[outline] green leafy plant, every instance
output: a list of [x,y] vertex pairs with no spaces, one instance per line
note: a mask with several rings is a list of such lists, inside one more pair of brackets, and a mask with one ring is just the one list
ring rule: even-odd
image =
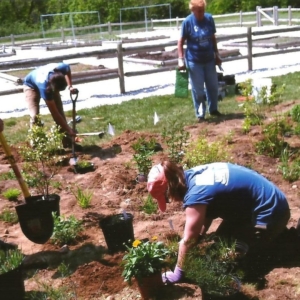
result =
[[209,142],[205,136],[200,136],[195,142],[191,142],[187,148],[185,157],[183,161],[185,167],[190,168],[194,167],[198,165],[206,164],[214,162],[229,162],[229,148],[228,144],[226,140],[213,142],[209,143]]
[[20,266],[23,260],[24,256],[19,249],[14,249],[16,250],[12,250],[4,251],[0,250],[0,274],[3,274],[15,269]]
[[52,213],[52,214],[54,221],[54,227],[53,234],[51,238],[52,243],[60,245],[69,244],[75,241],[83,230],[82,222],[77,219],[72,215],[71,216],[67,218],[64,216],[58,216],[54,213]]
[[296,105],[291,109],[290,113],[293,121],[298,122],[296,123],[300,123],[300,105]]
[[152,143],[149,144],[144,138],[139,138],[137,142],[132,144],[131,146],[135,152],[133,156],[133,159],[138,169],[139,174],[143,174],[143,175],[147,176],[152,165],[152,160],[151,158],[154,153]]
[[139,208],[147,214],[151,214],[157,212],[157,208],[158,208],[156,200],[155,202],[151,196],[152,195],[147,195],[146,199],[144,200],[143,205]]
[[183,127],[183,124],[178,122],[179,121],[173,121],[175,122],[170,122],[167,126],[163,128],[162,135],[164,141],[167,145],[167,149],[168,157],[171,161],[173,161],[177,163],[181,163],[184,157],[188,139],[190,135]]
[[285,119],[277,119],[277,117],[274,121],[268,124],[263,126],[263,139],[255,144],[256,148],[256,150],[259,154],[263,154],[267,155],[271,157],[279,157],[284,149],[287,147],[287,143],[284,140],[284,133],[290,131],[291,127],[287,124]]
[[16,179],[16,177],[13,170],[8,170],[10,171],[0,174],[0,179],[3,180],[7,180]]
[[57,267],[57,271],[60,273],[61,277],[66,277],[70,275],[71,273],[70,269],[68,264],[66,264],[63,262]]
[[166,265],[166,259],[170,253],[167,247],[161,242],[157,241],[157,237],[153,237],[151,241],[145,241],[135,240],[132,245],[132,248],[127,246],[127,252],[124,256],[122,261],[122,265],[124,269],[122,275],[126,281],[130,284],[133,277],[139,280],[144,277],[147,277],[158,272],[161,272]]
[[8,189],[1,194],[7,199],[11,201],[13,200],[17,200],[19,195],[21,194],[21,191],[18,189],[12,188],[10,188]]
[[[23,172],[26,173],[25,179],[29,186],[34,186],[38,191],[38,193],[45,195],[49,195],[49,191],[50,183],[55,174],[57,174],[61,166],[60,162],[64,159],[59,154],[63,150],[62,139],[65,133],[61,133],[59,129],[56,125],[52,126],[48,132],[46,130],[44,126],[34,125],[28,132],[27,141],[27,145],[20,147],[21,154],[26,163],[23,168]],[[29,146],[33,144],[34,150]]]
[[18,222],[18,217],[16,212],[14,211],[16,210],[11,210],[7,208],[4,208],[0,214],[0,220],[1,220],[8,223],[13,224],[19,223]]
[[92,191],[87,189],[85,190],[81,189],[78,185],[76,191],[72,191],[76,199],[79,206],[84,209],[90,207],[91,201],[93,196],[93,192]]
[[242,278],[243,272],[237,268],[235,246],[235,242],[228,242],[220,240],[216,243],[201,243],[201,247],[194,247],[187,255],[184,261],[183,268],[185,271],[185,276],[200,287],[203,292],[215,295],[229,295],[239,287],[237,282]]
[[280,163],[278,167],[279,173],[280,171],[284,179],[290,182],[297,181],[300,177],[300,163],[299,159],[293,160],[295,161],[290,162],[290,157],[291,159],[292,155],[291,151],[287,148],[285,148],[282,152],[280,158]]
[[93,163],[90,162],[85,160],[80,160],[78,161],[77,161],[76,165],[78,166],[76,167],[83,168],[88,168],[93,166]]

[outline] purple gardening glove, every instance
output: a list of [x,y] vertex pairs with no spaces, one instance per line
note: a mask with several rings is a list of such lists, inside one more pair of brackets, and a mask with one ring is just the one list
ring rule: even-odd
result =
[[174,270],[174,272],[169,271],[162,274],[162,279],[164,283],[171,284],[177,283],[181,281],[183,279],[184,275],[184,271],[180,268],[177,265]]

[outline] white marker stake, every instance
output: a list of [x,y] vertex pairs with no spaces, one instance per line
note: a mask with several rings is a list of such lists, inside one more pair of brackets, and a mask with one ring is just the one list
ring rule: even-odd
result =
[[154,114],[154,125],[155,125],[159,122],[159,118],[156,112]]
[[109,134],[113,136],[115,135],[114,129],[112,125],[109,123],[108,128],[108,134]]

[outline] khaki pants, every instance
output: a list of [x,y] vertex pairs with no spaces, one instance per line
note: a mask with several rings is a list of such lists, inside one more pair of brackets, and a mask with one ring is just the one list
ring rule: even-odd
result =
[[[25,100],[29,110],[30,120],[30,124],[31,126],[36,123],[37,119],[37,115],[39,115],[40,109],[39,105],[40,103],[40,93],[37,91],[25,85],[24,84],[24,88],[23,88],[25,96]],[[59,92],[55,92],[53,101],[55,101],[55,103],[59,112],[63,117],[66,120],[61,99]]]

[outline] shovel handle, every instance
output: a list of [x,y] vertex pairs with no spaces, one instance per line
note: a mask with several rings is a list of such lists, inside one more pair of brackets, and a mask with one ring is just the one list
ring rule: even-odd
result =
[[0,140],[3,147],[4,151],[13,170],[15,174],[22,191],[25,198],[25,199],[30,197],[31,196],[28,189],[26,182],[24,181],[22,176],[19,170],[17,165],[16,165],[14,157],[11,152],[9,147],[3,134],[0,131]]

